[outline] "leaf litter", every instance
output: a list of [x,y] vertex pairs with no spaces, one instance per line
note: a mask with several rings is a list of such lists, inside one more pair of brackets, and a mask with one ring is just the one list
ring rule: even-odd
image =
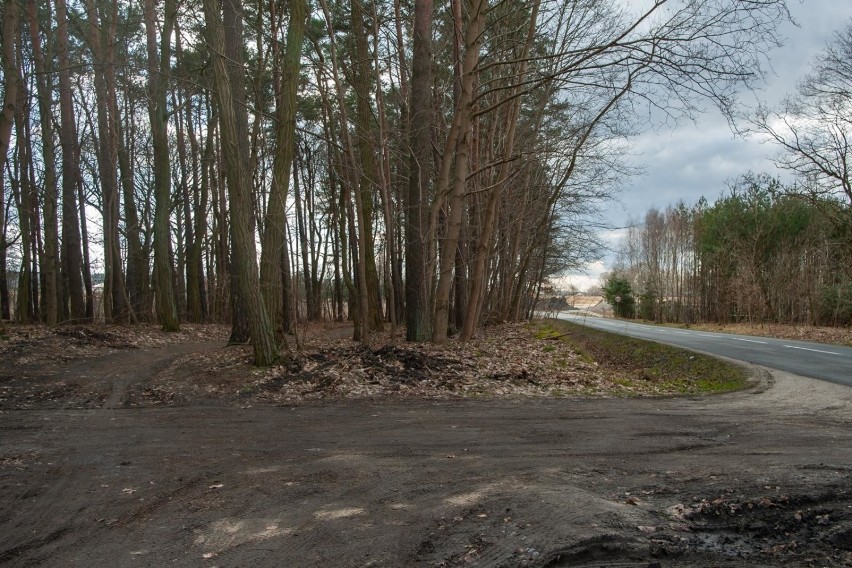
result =
[[453,339],[443,346],[426,343],[409,343],[386,332],[374,334],[370,345],[352,342],[348,328],[314,324],[305,330],[301,348],[278,365],[264,369],[252,367],[250,346],[235,346],[188,356],[176,361],[170,370],[159,378],[158,389],[183,391],[171,401],[160,396],[156,404],[170,404],[197,397],[234,398],[243,405],[261,404],[288,405],[327,400],[400,398],[443,399],[478,398],[656,396],[677,393],[660,383],[652,381],[625,381],[625,374],[616,369],[590,361],[587,355],[578,353],[568,341],[553,341],[541,334],[538,324],[504,323],[486,327],[471,341],[463,342]]
[[262,368],[253,367],[250,345],[227,345],[228,327],[220,325],[183,324],[180,333],[165,333],[153,326],[83,325],[49,328],[42,326],[10,326],[10,333],[0,344],[0,357],[11,363],[9,375],[0,376],[0,406],[33,407],[42,402],[55,403],[64,396],[75,398],[81,407],[101,406],[105,393],[78,392],[58,379],[32,387],[31,391],[9,394],[12,383],[3,380],[15,375],[17,390],[29,371],[43,372],[75,360],[83,360],[125,349],[155,348],[195,342],[208,344],[176,357],[165,369],[131,387],[125,406],[180,406],[204,399],[242,406],[303,404],[327,400],[423,399],[659,396],[679,393],[658,380],[632,380],[632,372],[595,361],[559,335],[544,333],[537,323],[505,323],[487,326],[472,340],[464,343],[453,338],[443,347],[429,343],[409,343],[388,332],[373,333],[369,346],[351,340],[351,326],[327,323],[300,325],[298,346],[277,366]]

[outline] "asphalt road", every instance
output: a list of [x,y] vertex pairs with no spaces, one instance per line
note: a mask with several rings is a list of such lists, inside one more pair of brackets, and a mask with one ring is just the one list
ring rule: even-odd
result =
[[770,368],[845,385],[852,386],[852,348],[836,345],[719,333],[671,328],[569,313],[561,313],[557,318],[612,332],[691,349],[764,366]]

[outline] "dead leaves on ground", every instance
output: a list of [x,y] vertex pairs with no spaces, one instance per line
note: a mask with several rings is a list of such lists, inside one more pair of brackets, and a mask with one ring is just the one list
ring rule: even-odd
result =
[[[283,364],[265,370],[250,367],[250,350],[246,347],[233,347],[206,355],[208,363],[202,370],[196,366],[198,362],[183,361],[208,378],[208,384],[201,390],[212,396],[236,395],[246,404],[292,404],[331,399],[425,398],[432,399],[600,396],[643,394],[639,385],[629,393],[614,374],[579,356],[567,342],[547,341],[536,337],[536,326],[524,323],[512,323],[486,327],[478,338],[466,343],[451,340],[446,346],[408,343],[385,334],[376,334],[372,345],[355,343],[348,339],[349,334],[319,329],[308,330],[304,348]],[[646,394],[659,394],[651,384]]]
[[[160,347],[180,343],[218,342],[222,347],[200,350],[178,358],[155,377],[130,387],[129,406],[177,406],[201,400],[217,400],[247,406],[258,404],[286,405],[325,400],[400,398],[424,398],[433,399],[602,396],[636,396],[669,394],[655,381],[627,381],[615,370],[602,366],[575,352],[568,341],[552,340],[533,323],[509,323],[485,327],[476,339],[464,343],[453,340],[443,347],[427,343],[406,343],[398,334],[376,333],[370,346],[351,341],[351,329],[344,325],[314,324],[299,328],[299,347],[279,366],[261,369],[252,366],[250,346],[226,346],[227,326],[184,324],[180,333],[164,333],[154,326],[62,326],[58,327],[16,326],[5,340],[0,342],[0,356],[16,365],[19,370],[45,375],[69,361],[102,355],[123,349]],[[38,387],[48,393],[48,384]]]

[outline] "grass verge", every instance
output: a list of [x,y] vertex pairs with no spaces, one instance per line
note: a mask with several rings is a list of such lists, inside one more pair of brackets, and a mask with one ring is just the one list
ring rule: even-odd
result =
[[629,391],[655,391],[662,395],[692,395],[713,394],[736,391],[745,387],[747,383],[747,372],[743,367],[709,356],[671,346],[606,332],[559,320],[545,320],[537,324],[536,337],[540,339],[566,341],[583,360],[596,363],[603,368],[616,374],[615,382],[623,386]]

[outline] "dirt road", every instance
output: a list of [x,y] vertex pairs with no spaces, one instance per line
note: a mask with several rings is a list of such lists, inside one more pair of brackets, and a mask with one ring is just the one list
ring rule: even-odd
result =
[[129,408],[122,402],[176,356],[204,345],[119,352],[29,379],[45,387],[60,380],[78,408],[60,394],[24,410],[0,410],[0,566],[232,567],[396,566],[852,566],[852,389],[779,374],[752,391],[699,399],[532,400],[447,402],[381,402],[253,408],[197,403],[175,408]]

